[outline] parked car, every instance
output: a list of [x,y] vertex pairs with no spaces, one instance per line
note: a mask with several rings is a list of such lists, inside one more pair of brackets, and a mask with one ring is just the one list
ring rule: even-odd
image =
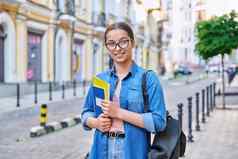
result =
[[205,69],[206,72],[212,72],[210,73],[215,72],[221,72],[221,67],[218,66],[220,65],[207,65]]
[[176,75],[174,76],[181,75],[191,75],[192,74],[192,70],[188,67],[185,65],[179,65],[177,69],[176,69],[174,73]]

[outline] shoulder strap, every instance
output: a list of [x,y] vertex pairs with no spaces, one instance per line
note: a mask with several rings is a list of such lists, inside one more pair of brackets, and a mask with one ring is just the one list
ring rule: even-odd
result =
[[148,95],[146,85],[147,87],[146,77],[148,72],[153,71],[151,70],[147,70],[143,73],[142,78],[142,90],[144,105],[144,112],[147,112],[148,111],[149,103],[149,96]]
[[[149,98],[146,86],[147,86],[146,79],[147,73],[153,70],[147,70],[143,73],[142,78],[142,90],[144,105],[144,112],[147,112],[148,111],[149,103]],[[169,111],[166,111],[167,120],[169,118],[171,118],[171,114],[170,116]]]

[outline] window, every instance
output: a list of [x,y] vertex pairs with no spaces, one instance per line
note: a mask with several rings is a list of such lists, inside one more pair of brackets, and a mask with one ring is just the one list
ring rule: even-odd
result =
[[[87,9],[86,8],[86,4],[85,0],[79,0],[79,9],[80,15],[84,15],[85,14]],[[95,3],[94,1],[93,4]],[[97,1],[98,1],[99,0],[97,0]]]
[[84,62],[83,57],[85,56],[84,53],[84,49],[82,48],[84,48],[83,44],[84,46],[84,41],[80,39],[75,39],[74,42],[73,52],[72,59],[72,69],[73,77],[74,79],[82,81],[83,79],[83,65],[84,67],[83,60]]
[[74,0],[67,0],[65,1],[66,3],[65,2],[66,8],[66,13],[73,16],[75,15],[75,5]]
[[64,12],[65,12],[65,0],[57,0],[57,3],[59,11]]

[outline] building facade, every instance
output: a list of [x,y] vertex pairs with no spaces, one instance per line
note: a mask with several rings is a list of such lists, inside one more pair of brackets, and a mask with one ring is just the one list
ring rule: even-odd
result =
[[142,66],[157,70],[158,66],[158,53],[157,40],[158,34],[157,21],[145,13],[148,11],[144,10],[145,14],[145,18],[150,18],[139,22],[137,21],[136,14],[141,11],[136,6],[144,4],[140,1],[136,0],[43,0],[16,0],[12,1],[8,0],[0,0],[0,83],[33,82],[33,81],[44,82],[52,81],[61,82],[75,80],[81,81],[86,80],[91,80],[92,76],[111,66],[111,62],[104,44],[104,33],[106,26],[114,22],[120,21],[124,21],[130,24],[135,31],[136,45],[133,56],[135,61]]
[[40,1],[34,0],[24,0],[12,1],[4,0],[0,2],[0,15],[1,43],[1,70],[1,82],[22,82],[39,81],[43,82],[50,81],[67,81],[75,78],[80,79],[89,79],[92,73],[87,63],[91,62],[91,46],[92,36],[91,13],[91,2],[66,0],[57,1],[49,0]]
[[201,64],[201,60],[195,51],[196,38],[195,35],[195,26],[198,21],[204,19],[206,11],[204,5],[204,1],[198,0],[200,1],[184,0],[179,1],[173,0],[162,0],[162,7],[164,11],[167,20],[163,24],[164,29],[163,30],[162,40],[164,53],[164,61],[166,70],[169,74],[173,73],[176,68],[180,65],[186,65],[190,67],[195,67]]

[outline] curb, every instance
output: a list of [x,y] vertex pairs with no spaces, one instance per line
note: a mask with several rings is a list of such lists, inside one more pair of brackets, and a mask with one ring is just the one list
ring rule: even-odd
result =
[[61,130],[65,128],[71,127],[76,125],[82,122],[81,121],[80,115],[77,115],[73,118],[67,118],[59,122],[52,122],[48,124],[47,124],[44,126],[36,126],[31,128],[30,133],[30,137],[37,137],[45,135],[56,131]]

